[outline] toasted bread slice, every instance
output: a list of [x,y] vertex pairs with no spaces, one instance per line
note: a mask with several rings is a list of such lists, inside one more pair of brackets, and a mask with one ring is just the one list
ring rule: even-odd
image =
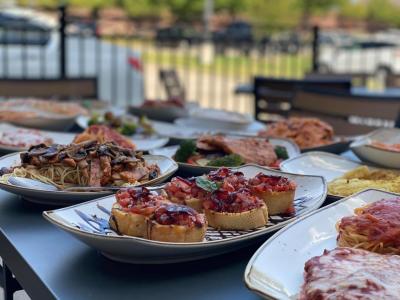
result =
[[205,209],[205,214],[209,224],[209,226],[213,227],[217,229],[226,230],[247,230],[256,228],[261,227],[266,225],[268,221],[268,210],[266,205],[262,205],[264,206],[240,213],[235,213],[219,212],[208,209]]
[[274,191],[254,192],[258,197],[264,201],[268,208],[269,215],[274,215],[288,213],[293,207],[294,203],[295,191],[294,190],[290,191],[286,191],[278,192]]
[[109,222],[112,229],[121,234],[138,237],[146,237],[147,231],[146,216],[130,212],[125,212],[122,208],[119,203],[114,203],[111,212],[111,216]]
[[153,240],[168,242],[184,243],[191,242],[200,242],[204,240],[207,228],[207,222],[205,221],[203,227],[196,227],[198,226],[191,227],[179,225],[161,225],[155,221],[149,220],[147,222],[147,238]]

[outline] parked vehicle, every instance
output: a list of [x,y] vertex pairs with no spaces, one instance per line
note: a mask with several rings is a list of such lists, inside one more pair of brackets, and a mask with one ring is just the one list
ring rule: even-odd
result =
[[[98,77],[98,95],[100,99],[123,105],[130,103],[140,104],[143,99],[143,80],[141,68],[140,54],[132,49],[102,41],[93,36],[68,36],[66,40],[66,77]],[[61,77],[60,56],[60,36],[57,28],[45,22],[39,22],[31,17],[22,17],[18,14],[2,12],[0,16],[0,36],[0,78],[11,78],[20,79],[29,78],[33,79],[38,78],[56,79]]]
[[328,48],[322,48],[319,58],[319,64],[320,72],[325,72],[357,74],[373,74],[382,76],[386,76],[390,73],[400,73],[400,46],[390,42],[372,41],[368,41],[354,42],[353,44],[344,46]]
[[192,29],[185,28],[180,26],[170,26],[172,27],[159,28],[156,32],[155,41],[157,46],[162,47],[177,47],[183,44],[188,44],[186,45],[192,46],[198,44],[203,40],[201,34]]
[[254,42],[253,32],[252,27],[249,23],[242,21],[231,22],[224,30],[213,32],[212,39],[215,44],[217,53],[224,53],[227,48],[231,47],[236,49],[240,49],[244,54],[249,54]]

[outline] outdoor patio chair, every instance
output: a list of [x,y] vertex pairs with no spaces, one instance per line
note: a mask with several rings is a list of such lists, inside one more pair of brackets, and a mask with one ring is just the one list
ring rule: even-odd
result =
[[97,99],[97,78],[80,78],[72,79],[0,79],[0,97],[10,98],[11,97],[26,97],[47,98],[64,100],[81,99]]
[[379,127],[400,127],[400,97],[393,97],[361,96],[348,93],[328,91],[320,89],[313,89],[309,88],[297,91],[292,103],[292,108],[288,116],[314,116],[326,121],[334,127],[336,134],[341,135],[354,135],[367,133]]
[[254,84],[255,116],[257,120],[266,121],[266,122],[275,120],[278,117],[287,117],[290,111],[293,98],[298,90],[309,87],[317,87],[335,91],[342,91],[349,92],[351,88],[351,81],[349,78],[339,79],[327,79],[321,78],[297,80],[280,79],[260,77],[255,77]]
[[161,81],[165,89],[167,96],[168,99],[178,99],[182,101],[186,101],[186,93],[183,85],[180,80],[176,71],[174,70],[166,70],[162,69],[161,71],[160,69],[159,76]]

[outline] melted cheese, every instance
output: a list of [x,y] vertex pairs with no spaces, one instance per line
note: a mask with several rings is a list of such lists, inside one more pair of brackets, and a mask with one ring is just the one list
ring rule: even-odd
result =
[[400,299],[400,256],[392,255],[382,255],[358,249],[344,248],[337,248],[331,251],[327,251],[321,256],[312,258],[306,263],[304,276],[305,282],[299,299],[306,300],[320,299],[340,299],[344,300],[363,299]]

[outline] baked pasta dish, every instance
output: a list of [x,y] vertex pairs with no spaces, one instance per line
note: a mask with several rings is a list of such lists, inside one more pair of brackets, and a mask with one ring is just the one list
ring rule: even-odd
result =
[[84,142],[93,140],[99,143],[113,142],[121,147],[130,149],[135,150],[136,146],[130,139],[122,135],[115,130],[107,126],[103,125],[91,125],[81,133],[74,138],[73,143],[78,144]]
[[392,143],[394,144],[380,142],[378,141],[372,141],[370,144],[370,146],[380,149],[385,150],[396,152],[400,152],[400,143]]
[[21,164],[6,170],[2,170],[3,175],[1,179],[3,182],[7,182],[9,176],[30,178],[54,185],[61,189],[72,186],[88,186],[92,187],[107,186],[123,186],[136,185],[157,178],[160,173],[160,169],[156,164],[150,165],[146,162],[141,154],[129,149],[120,147],[111,142],[101,144],[95,141],[89,141],[78,144],[62,145],[55,144],[50,146],[41,144],[30,147],[28,151],[22,152],[20,156]]
[[288,119],[269,124],[266,130],[259,132],[260,137],[261,136],[269,137],[286,138],[293,140],[299,147],[301,149],[311,148],[333,143],[334,133],[332,126],[316,118],[307,118],[293,117]]
[[330,251],[325,250],[323,255],[314,257],[307,261],[304,268],[304,282],[298,300],[332,300],[336,299],[347,300],[352,300],[359,299],[368,300],[383,299],[392,300],[400,298],[400,256],[396,255],[382,255],[360,249],[346,248],[337,248]]
[[88,111],[80,105],[76,103],[56,101],[46,100],[42,100],[30,98],[26,99],[14,99],[0,102],[0,121],[8,121],[12,122],[21,118],[25,118],[44,117],[48,116],[57,117],[74,117],[80,115],[86,115]]

